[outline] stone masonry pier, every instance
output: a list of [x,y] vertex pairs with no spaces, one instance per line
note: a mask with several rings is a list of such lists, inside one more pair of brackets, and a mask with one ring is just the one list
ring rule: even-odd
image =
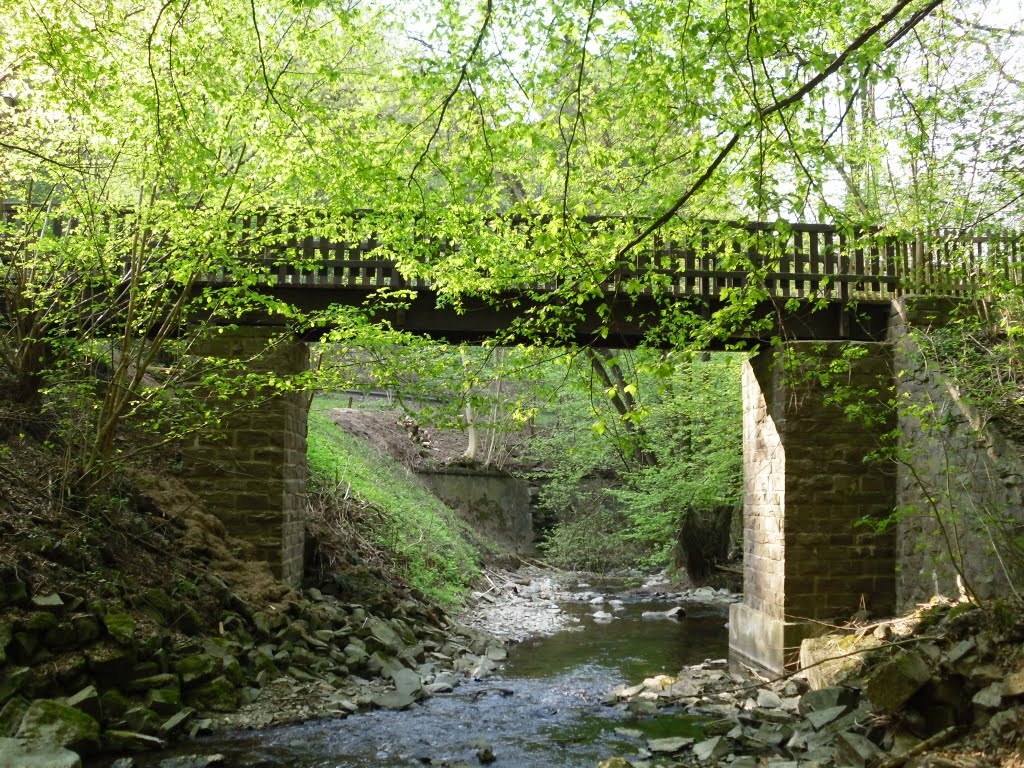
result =
[[743,378],[744,500],[744,602],[732,606],[730,614],[730,652],[740,659],[777,673],[795,660],[801,640],[818,632],[822,622],[849,617],[864,606],[874,615],[890,614],[895,609],[895,533],[875,533],[870,526],[857,525],[864,518],[883,519],[892,513],[895,502],[895,474],[891,463],[864,461],[879,445],[880,436],[894,426],[890,411],[873,409],[882,421],[868,424],[849,419],[831,397],[837,389],[822,383],[819,373],[830,370],[833,383],[859,403],[878,403],[892,394],[892,346],[883,343],[791,342],[763,352],[745,364]]
[[[255,391],[247,397],[262,401],[255,405],[243,403],[216,428],[195,437],[183,453],[188,485],[205,501],[208,510],[223,522],[230,533],[254,545],[257,558],[269,562],[277,578],[296,586],[302,579],[305,531],[306,457],[307,407],[301,392],[271,396]],[[308,367],[307,344],[283,337],[279,328],[244,327],[213,335],[191,350],[194,355],[238,361],[251,373],[271,371],[284,375],[304,372]]]

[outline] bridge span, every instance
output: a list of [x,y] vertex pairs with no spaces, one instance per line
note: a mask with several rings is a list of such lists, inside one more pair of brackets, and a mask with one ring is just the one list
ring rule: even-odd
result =
[[[856,525],[859,520],[888,518],[896,505],[896,468],[866,461],[882,434],[896,426],[894,411],[870,426],[847,419],[814,375],[794,376],[786,361],[797,359],[805,374],[841,363],[851,386],[886,402],[895,390],[893,341],[914,321],[931,322],[944,305],[914,296],[982,297],[985,275],[1021,282],[1021,249],[1018,235],[953,230],[900,236],[873,231],[851,232],[827,225],[705,224],[694,228],[687,239],[653,238],[624,259],[612,260],[598,273],[569,333],[555,340],[609,347],[633,347],[672,308],[708,317],[725,307],[739,291],[756,294],[755,325],[740,325],[718,341],[756,350],[743,372],[744,546],[744,599],[730,614],[730,646],[736,655],[775,672],[792,662],[800,641],[825,623],[866,608],[878,616],[896,610],[896,534]],[[404,304],[375,311],[377,317],[409,332],[456,341],[522,337],[521,319],[574,295],[575,287],[566,275],[523,275],[496,293],[463,297],[456,312],[430,280],[406,277],[401,265],[378,256],[381,243],[338,241],[294,234],[243,252],[259,290],[310,312],[334,305],[365,306],[383,291],[405,291]],[[240,411],[216,436],[197,436],[185,451],[188,480],[233,533],[250,541],[286,583],[297,584],[303,575],[306,411],[302,396],[290,393],[261,408]],[[280,317],[264,314],[245,317],[235,330],[211,336],[197,352],[213,357],[247,359],[261,352],[271,338],[287,332]],[[308,367],[307,335],[279,345],[259,364],[282,373],[297,373]],[[196,283],[196,291],[231,284],[231,274],[211,270]]]

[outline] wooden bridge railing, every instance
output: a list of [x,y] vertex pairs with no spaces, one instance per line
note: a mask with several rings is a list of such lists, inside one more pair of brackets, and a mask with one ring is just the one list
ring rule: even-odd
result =
[[[903,293],[970,296],[988,291],[993,276],[1018,284],[1024,283],[1024,243],[1020,234],[1003,230],[981,231],[941,229],[925,233],[889,234],[875,230],[848,230],[830,225],[700,222],[680,235],[652,237],[629,255],[629,262],[615,265],[606,273],[605,290],[714,298],[754,280],[776,298],[822,298],[843,301],[886,302]],[[239,239],[236,253],[262,286],[370,291],[380,288],[431,289],[429,281],[404,278],[393,261],[375,257],[381,245],[372,239],[351,242],[302,233],[296,224],[276,228],[264,213],[234,220]],[[557,279],[543,275],[524,275],[516,288],[538,290],[558,288]],[[66,237],[76,230],[76,222],[51,219],[41,231],[55,237]],[[232,281],[229,272],[217,268],[203,275],[202,283],[217,286]],[[19,218],[19,207],[4,204],[0,222],[12,223]],[[443,258],[443,246],[434,253]]]

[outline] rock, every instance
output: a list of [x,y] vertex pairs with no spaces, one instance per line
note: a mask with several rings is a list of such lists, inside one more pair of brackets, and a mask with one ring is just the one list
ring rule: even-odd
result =
[[674,753],[694,744],[694,738],[678,737],[667,737],[669,738],[652,739],[647,741],[647,749],[654,753]]
[[219,712],[232,712],[238,708],[238,693],[232,683],[222,676],[187,691],[184,699],[188,705],[197,709]]
[[801,714],[828,709],[838,706],[852,707],[856,703],[857,695],[854,690],[844,687],[831,687],[808,691],[800,697],[799,710]]
[[14,697],[7,702],[0,710],[0,737],[13,737],[16,732],[29,705],[28,701],[21,697]]
[[366,661],[366,667],[372,672],[378,673],[383,676],[388,676],[392,672],[405,667],[396,659],[382,652],[376,651]]
[[989,721],[987,728],[994,733],[1004,737],[1013,734],[1020,734],[1024,729],[1024,710],[1019,708],[1004,710],[993,715]]
[[184,708],[171,716],[159,726],[159,733],[166,736],[172,734],[176,731],[194,714],[194,710],[188,708]]
[[411,695],[414,699],[421,698],[425,693],[420,676],[413,670],[404,668],[394,671],[389,675],[393,682],[398,693]]
[[489,645],[486,651],[486,657],[491,660],[497,662],[502,662],[507,660],[508,656],[508,651],[504,645]]
[[111,688],[103,693],[100,697],[100,706],[105,720],[116,719],[121,718],[130,706],[127,698],[116,689]]
[[222,659],[217,656],[206,653],[199,653],[177,660],[174,664],[174,670],[180,676],[182,685],[187,688],[204,683],[217,677],[221,672],[223,665]]
[[157,713],[165,717],[176,713],[181,707],[181,695],[180,690],[176,687],[170,687],[166,688],[149,690],[146,694],[145,701],[147,707]]
[[955,644],[946,655],[946,661],[951,664],[955,664],[977,649],[977,642],[972,638],[968,638]]
[[18,668],[6,668],[3,675],[0,678],[0,704],[4,703],[13,696],[22,690],[22,689],[29,681],[31,677],[31,669],[27,667],[20,667]]
[[128,646],[133,643],[135,636],[136,624],[134,619],[128,613],[109,611],[102,617],[102,621],[107,631],[113,639],[122,645]]
[[594,620],[598,622],[608,622],[612,621],[614,617],[613,614],[605,611],[597,611],[591,615]]
[[44,596],[39,595],[33,596],[30,602],[32,607],[39,610],[49,611],[55,613],[61,613],[64,609],[64,602],[60,596],[56,593],[52,593]]
[[640,739],[644,737],[644,733],[637,729],[617,727],[613,731],[616,736],[633,739]]
[[149,691],[153,689],[161,689],[170,688],[177,689],[179,686],[179,680],[178,675],[170,673],[158,674],[130,680],[123,684],[122,688],[127,693],[137,693]]
[[723,757],[729,753],[729,749],[728,742],[720,735],[696,744],[693,748],[693,754],[698,760],[705,761],[712,759]]
[[0,665],[6,664],[7,658],[7,648],[11,641],[13,636],[13,624],[9,622],[0,622]]
[[155,587],[145,591],[135,603],[136,607],[159,624],[166,626],[172,624],[181,612],[180,605],[163,590]]
[[104,685],[116,685],[135,676],[135,665],[136,657],[133,649],[116,649],[109,647],[99,647],[89,649],[85,652],[89,669],[92,673],[94,678],[102,681]]
[[136,732],[108,729],[103,733],[105,749],[115,752],[136,752],[160,749],[166,746],[166,742],[156,737]]
[[832,722],[842,715],[847,709],[843,704],[825,709],[810,711],[805,715],[805,719],[810,723],[815,730],[819,730],[824,726]]
[[763,708],[781,708],[782,704],[782,700],[780,696],[774,692],[768,689],[763,688],[759,690],[757,699],[756,706]]
[[837,756],[841,758],[843,764],[860,768],[875,761],[881,750],[875,744],[865,737],[859,734],[848,732],[843,732],[836,737]]
[[378,694],[371,697],[371,703],[378,708],[394,710],[399,710],[404,709],[412,705],[416,700],[416,696],[409,692],[404,692],[394,691],[389,693]]
[[630,701],[627,705],[627,711],[638,716],[647,716],[657,714],[658,708],[656,702],[645,700]]
[[597,768],[633,768],[633,764],[621,757],[612,757],[599,763]]
[[1007,676],[1004,681],[1003,687],[1001,692],[1004,697],[1015,697],[1024,695],[1024,668]]
[[391,625],[384,621],[375,617],[371,617],[368,622],[369,631],[371,635],[383,645],[392,655],[396,655],[406,648],[398,634]]
[[167,758],[160,761],[159,768],[209,768],[227,764],[227,758],[223,755],[218,753],[209,755],[190,755]]
[[479,680],[492,674],[497,670],[498,666],[495,662],[485,657],[480,659],[478,663],[470,670],[470,677],[475,680]]
[[676,619],[686,616],[685,610],[679,605],[665,611],[643,611],[640,618],[649,620],[670,619]]
[[882,642],[871,636],[859,638],[854,635],[842,635],[809,638],[802,641],[800,649],[800,667],[805,675],[810,686],[814,690],[836,686],[860,672],[864,668],[863,653],[877,646]]
[[121,718],[113,723],[113,727],[123,730],[151,733],[157,733],[161,720],[156,713],[147,707],[139,706],[133,706],[128,709]]
[[480,739],[469,743],[469,746],[474,749],[478,761],[482,764],[489,764],[493,762],[497,759],[494,753],[492,745],[485,740]]
[[64,700],[66,704],[85,713],[98,720],[101,720],[102,709],[99,695],[95,686],[90,685]]
[[1003,682],[995,682],[977,692],[972,699],[972,703],[984,709],[999,709],[1002,704],[1002,698]]
[[864,693],[878,711],[888,714],[894,714],[932,677],[928,665],[920,655],[912,651],[905,651],[876,667],[870,674],[865,682]]
[[0,737],[0,768],[81,768],[82,764],[79,755],[72,751],[63,748],[46,745],[31,744],[24,739]]
[[90,753],[99,749],[100,743],[100,726],[96,719],[66,704],[55,700],[39,699],[30,704],[21,721],[15,737],[28,741],[34,745],[66,748],[81,753]]

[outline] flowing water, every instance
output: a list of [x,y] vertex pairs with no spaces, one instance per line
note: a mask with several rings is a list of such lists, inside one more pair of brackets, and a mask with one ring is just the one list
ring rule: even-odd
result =
[[[618,683],[635,683],[658,673],[676,674],[683,666],[727,655],[726,615],[724,609],[689,605],[686,617],[678,621],[641,619],[642,611],[664,611],[671,604],[630,601],[613,622],[599,625],[586,615],[595,609],[584,604],[565,607],[582,618],[580,624],[551,636],[529,640],[511,649],[507,663],[497,676],[461,685],[453,694],[438,695],[407,711],[373,711],[338,720],[323,720],[202,740],[177,751],[195,754],[223,753],[227,766],[317,768],[396,768],[416,765],[479,764],[476,755],[482,740],[491,746],[498,766],[521,768],[591,768],[611,754],[635,753],[638,742],[614,733],[616,728],[633,728],[651,736],[700,736],[700,720],[676,711],[645,719],[635,719],[628,713],[599,703]],[[150,757],[139,765],[156,765],[170,753]]]

